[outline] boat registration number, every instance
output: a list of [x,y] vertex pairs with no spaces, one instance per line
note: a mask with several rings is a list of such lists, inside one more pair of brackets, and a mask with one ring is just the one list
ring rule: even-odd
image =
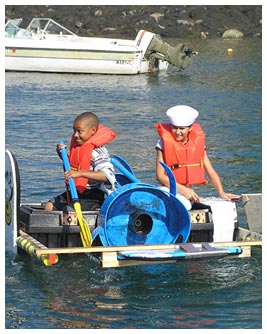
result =
[[132,65],[132,61],[126,60],[118,60],[117,59],[116,64],[123,65]]

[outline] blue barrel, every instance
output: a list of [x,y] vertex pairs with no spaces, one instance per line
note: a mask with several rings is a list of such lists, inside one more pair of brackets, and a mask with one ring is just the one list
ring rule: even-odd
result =
[[188,212],[184,206],[175,196],[170,193],[165,192],[154,186],[141,183],[130,183],[121,186],[107,197],[100,210],[98,217],[98,227],[93,233],[93,241],[98,235],[103,246],[117,246],[138,245],[161,244],[168,244],[177,242],[186,242],[189,236],[191,224]]

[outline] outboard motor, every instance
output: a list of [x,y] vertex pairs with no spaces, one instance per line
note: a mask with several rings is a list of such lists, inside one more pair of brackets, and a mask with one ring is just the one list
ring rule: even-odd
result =
[[158,59],[165,61],[181,70],[183,70],[189,66],[192,60],[193,56],[199,54],[182,43],[174,47],[171,46],[167,43],[163,41],[159,35],[154,35],[154,36],[149,44],[145,53],[145,57],[148,61],[153,62]]

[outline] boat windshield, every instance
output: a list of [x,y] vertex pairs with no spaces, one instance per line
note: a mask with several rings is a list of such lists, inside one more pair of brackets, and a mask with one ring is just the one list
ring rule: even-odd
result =
[[48,18],[34,18],[30,23],[26,29],[27,30],[38,35],[39,31],[43,31],[47,33],[48,34],[67,35],[71,35],[76,36],[75,34],[66,28],[57,23],[53,20]]
[[20,29],[19,27],[20,23],[21,25],[22,19],[12,19],[7,22],[5,26],[5,35],[6,37],[10,37],[15,36]]

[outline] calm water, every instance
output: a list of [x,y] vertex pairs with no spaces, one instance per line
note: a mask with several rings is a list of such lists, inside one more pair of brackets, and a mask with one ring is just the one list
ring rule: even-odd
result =
[[[155,184],[155,144],[158,138],[153,123],[166,121],[165,113],[168,108],[176,104],[188,104],[200,110],[199,120],[207,134],[207,147],[209,155],[221,177],[226,191],[237,193],[253,193],[262,191],[261,146],[262,104],[261,69],[261,39],[237,41],[196,41],[194,47],[200,53],[190,68],[181,73],[172,68],[166,73],[154,75],[122,76],[6,73],[6,128],[5,133],[6,147],[12,150],[18,161],[21,176],[22,202],[43,202],[64,189],[61,164],[55,152],[56,143],[61,140],[68,142],[72,132],[72,121],[80,113],[87,110],[95,112],[103,124],[118,132],[118,136],[108,147],[112,154],[119,154],[126,158],[142,181]],[[62,328],[127,329],[260,329],[262,325],[262,257],[260,249],[256,249],[253,257],[246,259],[228,259],[181,262],[174,264],[112,269],[103,269],[83,255],[61,256],[58,265],[48,268],[27,257],[6,254],[6,329],[53,329]],[[217,195],[210,185],[197,189],[202,196]],[[230,46],[235,52],[228,56],[226,51]]]

